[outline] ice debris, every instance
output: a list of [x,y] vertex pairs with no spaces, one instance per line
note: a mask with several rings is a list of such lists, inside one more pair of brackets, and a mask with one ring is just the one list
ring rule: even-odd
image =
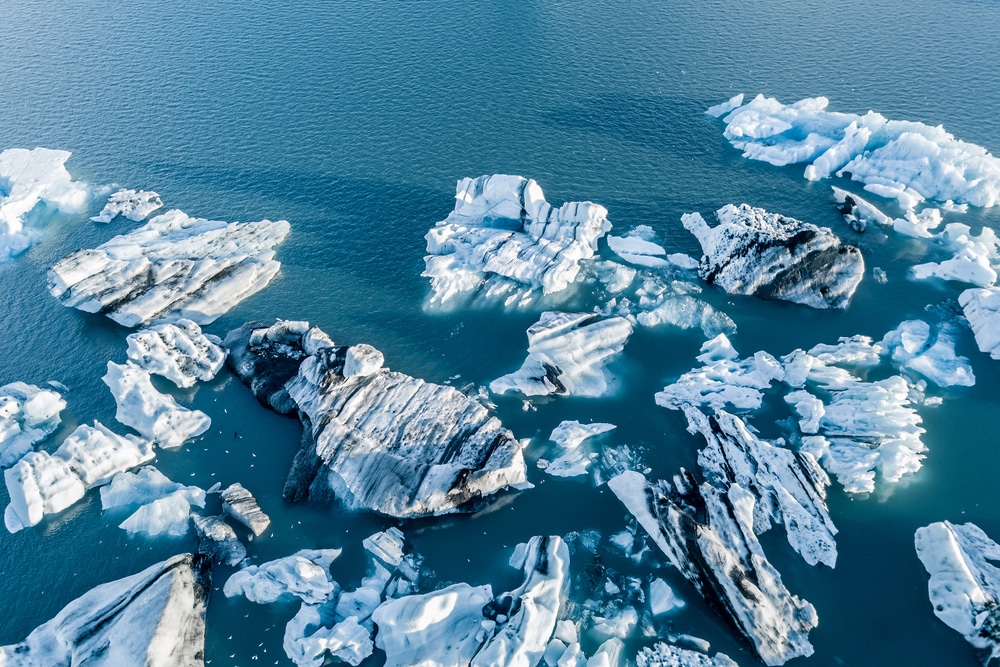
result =
[[588,202],[573,202],[556,209],[546,202],[541,189],[535,181],[518,176],[492,175],[458,181],[454,211],[426,234],[427,252],[423,276],[430,278],[433,294],[432,303],[444,303],[462,294],[503,301],[508,305],[529,301],[539,293],[548,294],[563,290],[575,280],[580,270],[580,260],[594,257],[598,240],[611,228],[605,207]]
[[490,385],[491,392],[500,393],[516,391],[528,396],[535,396],[552,394],[591,397],[601,396],[609,392],[609,379],[604,368],[612,356],[622,351],[633,330],[632,324],[626,319],[619,317],[600,319],[593,313],[566,313],[547,311],[528,330],[528,357],[518,371],[494,380]]
[[229,364],[261,402],[283,413],[298,412],[305,429],[302,448],[297,454],[285,487],[285,499],[292,501],[310,497],[335,497],[347,505],[401,518],[460,512],[508,487],[520,488],[527,485],[522,446],[484,406],[453,388],[429,383],[383,367],[368,375],[344,376],[347,346],[335,346],[327,335],[305,322],[278,322],[274,324],[250,323],[229,333],[225,345],[230,349]]
[[56,430],[61,422],[60,415],[66,404],[60,393],[21,382],[14,382],[0,387],[0,467],[9,467],[32,449],[34,444],[43,440]]
[[887,333],[882,341],[893,361],[903,369],[922,376],[940,387],[961,386],[973,386],[975,382],[975,375],[968,359],[956,355],[955,348],[956,337],[954,327],[943,325],[932,328],[930,324],[921,320],[909,320],[903,322],[895,329]]
[[737,663],[724,654],[718,653],[711,657],[705,654],[661,642],[658,642],[651,647],[643,647],[636,656],[636,667],[738,667]]
[[598,454],[588,451],[580,446],[584,441],[594,436],[607,432],[616,428],[614,424],[598,423],[582,424],[576,420],[561,422],[553,431],[549,439],[555,443],[560,449],[559,456],[545,465],[546,474],[561,477],[572,477],[586,474],[590,464]]
[[715,214],[720,224],[711,228],[698,212],[682,215],[682,224],[698,239],[703,251],[699,274],[707,283],[717,285],[729,293],[792,301],[816,308],[846,308],[864,273],[864,264],[860,251],[854,246],[842,245],[836,235],[829,229],[742,204],[738,207],[727,205],[717,210]]
[[64,257],[49,270],[47,284],[49,292],[67,306],[93,313],[102,313],[128,328],[144,325],[169,316],[184,317],[201,324],[208,324],[249,296],[264,288],[279,270],[280,264],[274,258],[274,246],[282,242],[290,230],[287,221],[231,223],[192,218],[177,209],[154,218],[136,230],[113,238],[95,249],[78,250]]
[[191,320],[181,318],[173,322],[161,323],[127,336],[128,349],[127,354],[130,361],[149,373],[160,375],[182,388],[192,387],[198,381],[207,381],[213,379],[224,364],[226,354],[218,337],[204,334],[199,326]]
[[91,217],[92,222],[109,223],[119,215],[136,222],[142,221],[154,211],[162,207],[163,204],[157,192],[126,189],[122,188],[110,195],[100,213],[96,216]]
[[650,226],[640,225],[623,236],[617,236],[609,235],[607,238],[609,246],[613,252],[627,262],[637,265],[653,268],[660,268],[669,266],[670,262],[662,256],[666,255],[666,249],[653,241],[654,233]]

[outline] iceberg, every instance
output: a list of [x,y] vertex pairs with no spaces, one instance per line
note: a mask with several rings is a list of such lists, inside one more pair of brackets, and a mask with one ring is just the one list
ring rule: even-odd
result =
[[962,223],[949,223],[940,234],[931,236],[953,253],[953,257],[944,261],[919,264],[912,267],[913,277],[917,279],[936,278],[968,283],[980,287],[992,286],[997,280],[997,271],[1000,267],[1000,239],[990,227],[983,227],[979,235],[973,235],[969,226]]
[[66,213],[79,213],[84,210],[91,196],[90,189],[85,184],[73,181],[64,164],[70,156],[70,152],[41,148],[29,149],[7,149],[0,153],[0,262],[10,259],[24,251],[40,238],[40,232],[26,225],[26,217],[40,202]]
[[298,598],[308,604],[322,604],[340,587],[330,576],[330,565],[341,553],[341,549],[321,549],[317,550],[302,550],[290,556],[267,562],[261,565],[250,565],[230,576],[224,585],[223,592],[226,597],[242,595],[249,601],[261,604],[269,604],[281,599]]
[[234,483],[221,492],[221,497],[225,513],[231,516],[237,521],[247,527],[255,537],[260,537],[270,525],[270,518],[260,508],[255,498],[240,483]]
[[66,460],[69,466],[81,479],[88,489],[106,484],[117,474],[136,467],[153,459],[155,455],[152,445],[149,441],[132,436],[119,436],[96,421],[93,426],[81,425],[68,436],[54,454]]
[[962,386],[973,386],[975,382],[975,375],[968,359],[957,355],[955,351],[956,338],[952,326],[940,326],[933,329],[928,323],[921,320],[910,320],[903,322],[895,329],[886,334],[882,342],[891,355],[892,360],[903,369],[921,376],[941,387]]
[[995,564],[1000,558],[1000,546],[975,524],[969,523],[957,525],[943,520],[918,529],[915,534],[915,546],[918,557],[929,574],[928,593],[935,615],[948,626],[962,634],[969,643],[979,651],[982,664],[986,665],[1000,657],[1000,569]]
[[894,223],[891,218],[865,199],[851,192],[832,186],[835,201],[841,205],[840,212],[854,231],[863,232],[866,228],[868,223],[874,223],[884,226],[890,226]]
[[608,244],[613,252],[627,262],[637,265],[652,268],[660,268],[670,266],[671,262],[662,256],[666,255],[666,250],[661,246],[653,241],[654,235],[653,229],[645,225],[640,225],[623,236],[614,236],[610,234],[607,238]]
[[31,450],[36,443],[43,440],[56,430],[61,422],[60,415],[66,404],[60,393],[21,382],[15,382],[0,387],[0,467],[9,467]]
[[203,334],[200,327],[191,320],[182,318],[172,322],[158,324],[127,336],[127,354],[130,361],[147,372],[165,377],[181,388],[193,387],[197,381],[208,381],[214,378],[224,364],[226,353],[221,346],[221,339],[215,336]]
[[962,307],[966,318],[972,327],[978,347],[983,352],[988,354],[994,359],[1000,360],[1000,287],[988,287],[990,288],[972,289],[966,290],[959,295],[959,303]]
[[92,222],[109,223],[119,215],[136,222],[142,221],[154,211],[162,207],[163,203],[156,192],[148,191],[138,191],[123,188],[110,195],[100,213],[96,216],[91,217]]
[[201,667],[204,663],[205,611],[211,589],[211,560],[200,555],[182,554],[153,565],[137,574],[98,586],[68,604],[51,620],[33,630],[25,640],[17,644],[0,647],[0,663],[9,667],[24,667],[66,665],[144,665],[148,667]]
[[586,474],[590,464],[597,455],[593,452],[582,451],[580,446],[587,439],[616,428],[614,424],[598,423],[585,424],[575,421],[562,421],[553,431],[549,439],[557,444],[561,451],[559,457],[547,463],[545,469],[548,474],[560,477],[572,477]]
[[707,483],[698,485],[690,473],[682,469],[672,482],[649,483],[641,473],[627,470],[611,479],[608,486],[671,562],[749,641],[757,656],[768,666],[781,665],[795,657],[812,655],[814,650],[808,638],[808,632],[818,624],[818,618],[812,605],[791,594],[784,585],[779,574],[765,557],[753,529],[755,496],[737,483],[724,492]]
[[236,566],[247,558],[247,553],[232,527],[224,521],[222,517],[216,516],[203,517],[192,513],[191,518],[200,539],[199,552],[206,555],[214,560],[225,563],[229,566]]
[[126,327],[145,325],[168,316],[187,318],[200,324],[209,324],[246,298],[264,288],[277,273],[281,264],[274,259],[274,246],[282,242],[289,232],[287,221],[270,222],[230,223],[193,218],[176,209],[154,218],[136,230],[113,238],[95,249],[78,250],[61,259],[48,271],[47,288],[63,305],[91,313],[102,313]]
[[658,617],[683,608],[685,603],[662,578],[655,578],[650,581],[647,598],[649,602],[649,610],[653,617]]
[[570,202],[557,209],[546,202],[541,189],[535,181],[518,176],[492,175],[458,181],[455,207],[452,213],[428,232],[424,276],[430,279],[433,295],[430,303],[445,303],[462,294],[470,294],[490,300],[498,299],[510,304],[528,302],[538,293],[549,294],[565,290],[580,273],[580,260],[594,257],[598,241],[611,228],[605,207],[588,202]]
[[699,274],[707,282],[718,286],[731,294],[753,295],[761,298],[786,300],[818,308],[846,308],[864,273],[864,263],[860,252],[856,247],[842,244],[832,230],[743,204],[738,207],[729,204],[717,210],[716,216],[720,224],[711,228],[699,213],[683,214],[682,219],[683,226],[698,239],[703,251]]
[[191,513],[191,506],[188,500],[183,495],[174,493],[142,505],[131,515],[119,524],[119,528],[125,530],[130,534],[143,534],[149,537],[156,537],[163,535],[178,537],[184,536],[188,532]]
[[285,500],[293,501],[309,497],[336,498],[347,506],[403,518],[460,512],[508,487],[522,488],[527,485],[522,446],[484,406],[451,387],[429,383],[383,367],[369,375],[344,376],[347,347],[334,345],[327,335],[305,322],[279,322],[271,326],[252,322],[230,332],[225,342],[231,353],[227,363],[263,404],[285,413],[298,412],[306,433],[285,486]]
[[355,617],[349,617],[329,627],[325,618],[326,605],[312,605],[303,603],[295,617],[287,624],[283,642],[283,647],[288,657],[299,667],[321,667],[325,662],[325,657],[328,652],[333,658],[354,666],[358,665],[372,654],[373,648],[370,630],[361,625]]
[[980,146],[959,140],[940,126],[933,127],[919,122],[890,120],[872,110],[864,115],[827,111],[829,101],[826,97],[808,98],[790,105],[759,95],[752,100],[727,111],[720,104],[712,109],[725,116],[725,137],[749,159],[762,160],[777,166],[806,162],[805,178],[819,181],[832,175],[845,176],[865,184],[865,189],[883,196],[897,198],[903,208],[911,208],[925,199],[987,207],[1000,204],[1000,161]]
[[45,515],[53,514],[63,511],[84,497],[86,490],[86,485],[63,458],[38,451],[28,453],[13,466],[4,471],[5,482],[11,502],[5,510],[4,519],[7,530],[12,533],[39,523]]
[[594,313],[566,313],[547,311],[542,314],[538,322],[528,328],[528,357],[519,370],[493,381],[489,389],[495,393],[516,391],[528,396],[555,394],[594,397],[605,395],[609,390],[608,379],[604,367],[613,355],[620,353],[632,332],[633,326],[627,319],[619,317],[600,319]]
[[208,430],[212,421],[203,412],[182,407],[171,397],[161,393],[153,387],[149,373],[131,362],[122,365],[109,361],[107,365],[108,371],[102,379],[111,390],[117,405],[116,417],[119,422],[134,429],[146,438],[163,448],[175,448]]
[[181,496],[190,505],[204,508],[206,500],[206,492],[199,487],[183,485],[172,481],[152,466],[145,466],[135,473],[129,472],[122,472],[114,476],[109,484],[100,488],[100,494],[103,511],[122,507],[148,504],[160,499],[175,495]]

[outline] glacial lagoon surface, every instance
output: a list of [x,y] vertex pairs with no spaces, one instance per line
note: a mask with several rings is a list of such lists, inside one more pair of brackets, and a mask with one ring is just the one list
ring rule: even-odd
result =
[[[933,615],[925,571],[914,549],[914,531],[935,522],[973,523],[1000,541],[997,476],[1000,471],[1000,363],[980,351],[956,301],[967,283],[912,279],[911,266],[950,258],[944,246],[871,223],[863,234],[850,229],[833,200],[831,184],[861,194],[893,217],[904,215],[896,202],[867,193],[846,177],[807,181],[802,163],[779,167],[745,158],[723,135],[725,122],[704,112],[738,94],[771,96],[786,104],[824,95],[830,110],[922,122],[1000,154],[999,4],[985,1],[691,2],[355,2],[300,0],[280,3],[100,2],[39,3],[10,0],[0,10],[0,149],[45,147],[73,152],[65,165],[76,182],[157,191],[168,209],[221,221],[288,220],[291,232],[275,251],[282,268],[269,285],[202,329],[221,337],[247,321],[306,320],[341,345],[367,343],[381,350],[388,368],[471,393],[520,368],[527,354],[527,330],[547,310],[586,312],[607,303],[583,280],[521,308],[489,303],[432,304],[424,235],[453,210],[456,181],[488,174],[519,174],[538,182],[550,204],[587,200],[606,206],[613,236],[647,225],[668,253],[703,254],[680,217],[744,203],[832,229],[842,242],[860,247],[866,272],[847,308],[826,310],[732,294],[688,275],[703,291],[692,295],[729,316],[737,328],[729,337],[742,358],[763,350],[777,357],[856,334],[879,340],[905,320],[954,323],[956,353],[970,360],[976,384],[926,390],[935,400],[916,403],[927,451],[921,468],[893,483],[876,477],[874,493],[849,496],[835,479],[827,497],[839,552],[835,568],[808,565],[789,547],[781,525],[760,536],[762,547],[789,590],[815,607],[820,623],[808,634],[816,653],[788,664],[824,666],[979,665],[974,648]],[[695,367],[706,332],[667,325],[636,328],[607,369],[609,392],[603,397],[486,395],[503,424],[522,440],[531,488],[505,493],[479,512],[399,521],[318,501],[282,503],[282,487],[303,433],[300,422],[264,408],[229,369],[186,390],[154,377],[154,387],[211,417],[211,429],[176,449],[156,449],[155,467],[176,482],[202,487],[240,482],[271,517],[271,528],[245,545],[255,565],[305,549],[341,548],[331,574],[346,591],[359,585],[367,564],[362,539],[391,526],[401,527],[409,549],[424,557],[423,591],[461,582],[508,592],[523,579],[508,563],[515,546],[537,536],[600,532],[597,556],[570,536],[573,609],[606,591],[602,566],[624,577],[663,578],[687,605],[651,623],[657,633],[698,636],[742,666],[761,665],[749,646],[654,547],[638,564],[610,546],[608,538],[626,528],[629,513],[608,487],[588,476],[557,478],[536,465],[557,455],[548,435],[564,420],[615,424],[589,446],[630,449],[650,479],[669,479],[682,467],[695,471],[703,438],[689,433],[683,413],[658,406],[653,396]],[[97,421],[124,435],[105,376],[108,361],[125,362],[128,330],[105,317],[62,306],[46,289],[46,271],[74,249],[93,248],[142,224],[120,217],[107,224],[91,222],[114,187],[94,195],[83,213],[62,213],[40,205],[26,219],[42,236],[24,252],[0,264],[0,383],[57,381],[67,386],[61,426],[35,448],[51,452],[79,425]],[[93,489],[80,503],[12,535],[0,530],[0,645],[15,644],[89,589],[197,548],[197,536],[147,538],[118,528],[128,513],[103,510]],[[260,605],[221,592],[234,568],[217,563],[206,622],[205,663],[214,665],[291,664],[281,646],[297,601]],[[765,391],[763,408],[742,414],[764,439],[789,438],[791,411],[778,384]],[[944,221],[1000,230],[1000,209],[971,206],[966,213],[943,211]],[[625,640],[627,660],[656,640],[636,627]],[[602,238],[598,258],[620,261]],[[584,633],[583,648],[589,657],[600,642]],[[868,376],[872,381],[894,373],[886,363]],[[364,664],[383,664],[379,649]]]

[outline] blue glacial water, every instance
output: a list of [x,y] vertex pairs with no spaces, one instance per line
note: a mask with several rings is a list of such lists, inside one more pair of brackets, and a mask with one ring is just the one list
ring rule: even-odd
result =
[[[650,224],[672,252],[696,253],[696,242],[679,224],[680,214],[744,202],[832,228],[863,250],[867,264],[887,270],[886,286],[866,278],[847,312],[826,312],[706,291],[704,297],[737,321],[736,349],[781,354],[856,333],[877,336],[959,293],[961,285],[908,282],[906,268],[928,255],[928,245],[896,236],[853,236],[829,202],[829,184],[804,181],[801,167],[776,168],[745,160],[721,137],[722,124],[702,111],[738,92],[772,95],[785,102],[826,95],[833,109],[941,124],[958,137],[1000,153],[1000,3],[983,1],[691,2],[498,1],[492,3],[300,0],[277,3],[159,1],[0,1],[0,148],[42,146],[73,151],[68,168],[79,181],[157,190],[167,205],[195,216],[226,220],[288,219],[294,231],[277,251],[283,270],[269,286],[206,329],[219,335],[250,318],[308,319],[344,343],[368,342],[383,350],[390,367],[433,381],[483,384],[520,366],[536,311],[427,313],[423,234],[451,210],[456,179],[490,173],[519,173],[538,180],[550,202],[589,200],[605,204],[618,231]],[[970,332],[962,329],[957,350],[972,360],[978,384],[948,394],[940,407],[921,407],[929,453],[922,471],[867,499],[848,498],[835,485],[829,500],[841,554],[835,570],[806,567],[774,531],[763,543],[791,591],[815,604],[821,624],[810,634],[817,653],[792,664],[825,666],[977,665],[971,646],[934,617],[926,593],[927,577],[913,550],[913,531],[933,521],[974,522],[999,539],[1000,365],[978,352]],[[273,534],[248,546],[258,563],[306,547],[344,547],[333,574],[349,589],[363,574],[362,538],[394,522],[317,504],[282,505],[282,478],[299,443],[299,424],[264,410],[226,370],[215,381],[172,395],[212,416],[213,428],[203,438],[158,456],[157,466],[174,480],[201,485],[241,481],[273,518]],[[80,422],[114,423],[115,402],[101,380],[107,360],[124,360],[126,330],[103,318],[63,308],[44,290],[45,270],[69,251],[98,244],[134,225],[120,220],[101,227],[80,216],[47,216],[43,241],[0,269],[0,382],[58,380],[71,387],[62,428],[43,447],[51,449]],[[83,591],[195,546],[194,538],[149,540],[128,537],[92,491],[83,503],[33,529],[0,537],[0,645],[18,641]],[[700,331],[638,330],[612,369],[622,384],[613,398],[536,401],[538,412],[523,412],[518,398],[497,398],[497,413],[519,438],[535,438],[527,453],[531,463],[545,452],[545,437],[563,419],[610,421],[620,427],[603,442],[633,446],[659,477],[693,464],[700,443],[685,431],[682,416],[655,406],[652,394],[696,364]],[[505,565],[513,545],[534,535],[596,529],[606,536],[622,529],[626,512],[607,490],[576,481],[547,478],[532,466],[533,490],[504,498],[491,513],[404,523],[406,536],[441,582],[465,581],[507,591],[517,578]],[[287,664],[280,641],[295,605],[258,606],[218,594],[208,608],[207,662],[213,665]],[[743,665],[758,664],[731,631],[661,559],[638,566],[609,563],[632,575],[663,575],[689,604],[670,621],[673,631],[701,636]],[[962,221],[1000,228],[1000,212],[972,210]],[[759,416],[753,423],[768,437],[780,431]],[[218,567],[218,587],[230,573]],[[629,655],[649,639],[629,643]]]

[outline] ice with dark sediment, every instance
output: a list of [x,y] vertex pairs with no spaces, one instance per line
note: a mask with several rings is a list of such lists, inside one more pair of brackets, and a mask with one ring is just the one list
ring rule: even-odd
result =
[[22,382],[14,382],[0,387],[0,467],[9,467],[31,450],[35,444],[43,440],[56,430],[61,422],[60,414],[67,404],[59,392],[42,388]]
[[214,378],[224,364],[226,353],[218,337],[204,334],[199,326],[191,320],[181,318],[176,321],[158,324],[127,336],[128,349],[127,353],[129,360],[149,373],[165,377],[181,388],[193,387],[197,381],[208,381]]
[[790,301],[821,309],[830,308],[846,308],[864,273],[864,261],[857,247],[841,244],[839,239],[830,229],[742,204],[738,207],[730,204],[718,209],[715,214],[719,224],[712,228],[698,212],[682,215],[682,224],[699,240],[703,253],[698,274],[707,282],[718,286],[730,293]]
[[492,382],[489,389],[495,393],[518,392],[527,396],[536,396],[553,394],[592,397],[601,396],[609,392],[609,377],[605,368],[613,356],[621,352],[634,328],[627,319],[619,317],[600,319],[593,313],[568,313],[548,311],[542,314],[538,322],[528,328],[528,356],[521,368]]
[[655,395],[656,404],[669,409],[679,410],[686,406],[701,406],[707,409],[722,409],[728,406],[737,410],[756,410],[762,405],[763,393],[773,382],[783,380],[785,372],[780,362],[770,354],[761,351],[742,360],[726,335],[721,333],[701,346],[701,353],[697,358],[704,365],[683,374],[674,382]]
[[709,111],[714,115],[724,116],[726,138],[746,157],[779,166],[807,162],[804,176],[810,180],[820,180],[836,174],[864,183],[866,190],[884,197],[896,198],[904,208],[912,208],[926,199],[988,207],[1000,204],[1000,161],[981,146],[956,139],[941,126],[931,126],[918,122],[890,120],[872,110],[863,115],[827,111],[829,101],[826,97],[807,98],[790,105],[759,95],[750,101],[716,106]]
[[86,184],[74,181],[63,165],[71,154],[66,151],[37,148],[32,150],[22,149],[8,149],[0,152],[0,262],[8,260],[24,251],[41,237],[41,232],[27,224],[27,216],[40,203],[66,213],[80,213],[85,209],[91,196],[90,188]]
[[710,602],[718,607],[730,621],[749,641],[758,657],[767,665],[781,665],[795,657],[811,655],[814,650],[808,638],[808,632],[818,624],[818,618],[812,605],[791,594],[784,585],[780,575],[765,557],[754,532],[755,495],[735,483],[725,491],[706,483],[699,485],[690,473],[682,469],[672,482],[649,483],[641,473],[627,470],[608,481],[609,487],[672,563]]
[[191,518],[200,540],[199,552],[230,566],[236,566],[248,557],[246,549],[240,541],[232,527],[220,516],[202,516],[192,513]]
[[256,537],[260,537],[270,525],[270,518],[261,509],[257,501],[245,487],[238,483],[234,483],[220,492],[225,513],[232,517],[240,523],[247,527]]
[[636,656],[636,667],[738,667],[738,664],[726,655],[719,652],[713,656],[662,642],[658,642],[651,647],[643,647]]
[[761,439],[752,433],[741,419],[722,410],[708,416],[688,406],[685,411],[691,433],[700,433],[707,443],[699,452],[698,463],[707,482],[724,491],[736,484],[757,496],[753,514],[753,530],[758,534],[765,532],[775,524],[783,525],[790,545],[811,565],[821,563],[833,568],[837,560],[836,530],[826,504],[826,495],[830,480],[814,457],[809,452],[795,452],[779,444],[775,445]]
[[462,512],[504,489],[527,487],[522,446],[484,406],[453,388],[431,383],[382,367],[371,374],[344,376],[348,346],[336,346],[327,335],[303,322],[279,322],[275,324],[249,323],[227,335],[230,366],[262,402],[283,413],[299,413],[306,432],[285,486],[286,500],[335,497],[347,506],[401,518]]
[[165,448],[175,448],[206,431],[210,426],[212,420],[203,412],[182,407],[171,396],[161,393],[153,387],[149,372],[130,362],[119,364],[109,361],[107,374],[102,378],[111,390],[117,405],[116,419],[123,424],[130,427],[159,446]]
[[832,186],[834,199],[840,206],[841,213],[853,230],[860,232],[864,232],[870,222],[884,226],[892,226],[892,218],[884,213],[880,209],[870,202],[854,193],[849,192],[840,188]]
[[588,202],[569,202],[557,209],[546,202],[541,189],[535,181],[518,176],[493,175],[460,180],[457,185],[455,208],[451,214],[428,232],[424,276],[430,279],[433,295],[430,302],[442,304],[463,295],[514,305],[529,302],[538,295],[562,291],[575,280],[580,270],[580,261],[595,256],[598,240],[611,228],[605,207]]
[[243,596],[249,601],[261,604],[269,604],[281,599],[297,598],[309,604],[324,603],[339,586],[332,578],[329,565],[341,554],[341,549],[319,549],[315,550],[301,550],[295,554],[258,565],[250,565],[231,575],[224,585],[223,592],[226,597]]
[[966,290],[959,295],[959,303],[962,307],[964,315],[972,327],[978,347],[983,352],[990,355],[994,359],[1000,360],[1000,287],[983,288]]
[[108,223],[120,215],[135,222],[141,221],[164,205],[157,192],[127,189],[123,188],[111,194],[106,201],[104,206],[97,216],[90,217],[93,222]]
[[154,218],[138,229],[112,239],[94,249],[78,250],[61,259],[48,271],[47,288],[64,305],[92,313],[100,313],[127,327],[141,326],[166,317],[184,317],[201,324],[210,323],[246,298],[264,288],[277,273],[281,265],[274,258],[274,247],[283,241],[290,229],[286,221],[271,222],[229,223],[192,218],[177,209]]
[[81,665],[106,666],[143,665],[147,667],[201,667],[205,661],[205,613],[211,587],[211,560],[201,555],[181,554],[151,566],[137,574],[97,586],[65,606],[54,618],[33,630],[23,642],[0,648],[0,663],[8,667],[37,667],[63,665]]
[[955,350],[956,336],[955,327],[950,325],[940,325],[933,327],[923,320],[909,320],[903,322],[895,329],[887,333],[882,341],[893,362],[906,371],[922,376],[940,387],[963,386],[973,386],[976,380],[969,359],[957,355]]
[[1000,546],[975,524],[969,523],[957,525],[943,520],[918,529],[915,534],[915,546],[918,557],[929,574],[928,593],[935,615],[948,626],[962,634],[969,643],[978,650],[981,661],[985,666],[1000,656],[1000,569],[995,565],[1000,559]]

